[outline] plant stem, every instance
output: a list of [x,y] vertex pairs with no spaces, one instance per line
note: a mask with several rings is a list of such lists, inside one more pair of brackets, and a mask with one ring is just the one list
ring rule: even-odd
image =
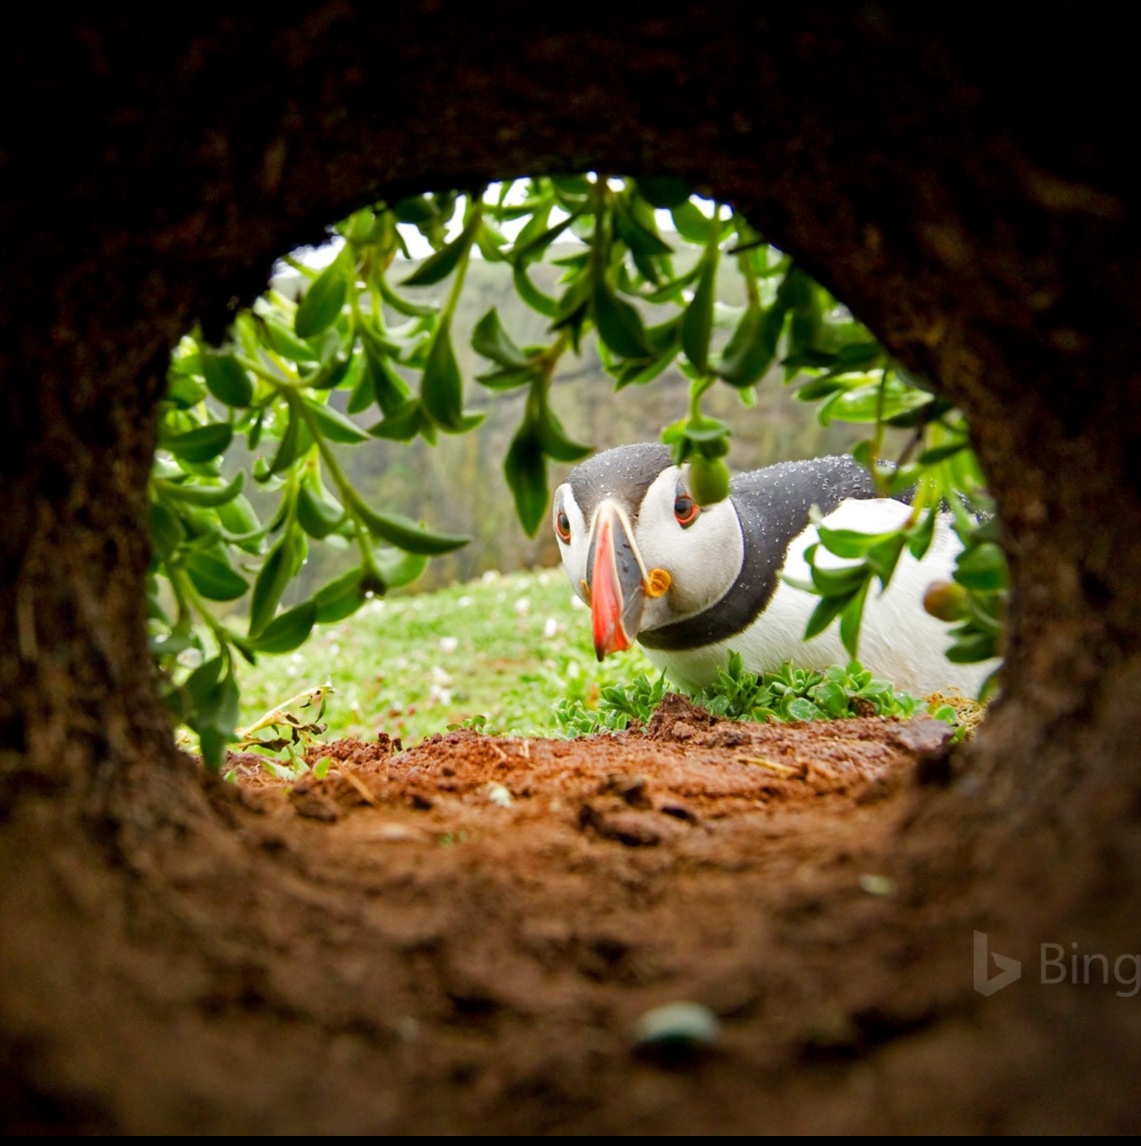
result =
[[366,525],[354,510],[358,495],[341,468],[335,454],[321,432],[312,413],[296,395],[286,394],[287,399],[295,413],[304,419],[332,481],[336,485],[339,496],[346,513],[355,523],[357,540],[364,568],[379,583],[383,584],[383,578],[376,562]]
[[475,198],[470,200],[470,216],[465,225],[465,230],[469,232],[466,243],[455,269],[452,287],[439,319],[440,323],[450,322],[456,310],[466,276],[472,249],[482,216],[483,204],[481,199]]

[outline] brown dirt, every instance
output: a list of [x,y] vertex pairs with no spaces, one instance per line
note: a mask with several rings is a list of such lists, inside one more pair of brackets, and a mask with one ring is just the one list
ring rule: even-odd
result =
[[[924,843],[936,860],[926,871],[900,859],[897,838],[922,803],[922,782],[949,778],[948,728],[937,721],[875,718],[786,726],[722,722],[672,696],[647,729],[570,741],[508,739],[459,730],[402,751],[399,742],[343,740],[312,752],[337,760],[325,779],[280,785],[250,761],[237,761],[242,802],[260,816],[242,823],[296,867],[298,876],[325,889],[341,928],[365,926],[379,966],[398,964],[376,1001],[375,1021],[413,1067],[398,1104],[434,1129],[533,1131],[710,1129],[710,1116],[727,1128],[859,1128],[908,1123],[912,1103],[932,1126],[926,1077],[895,1079],[883,1047],[896,1046],[896,1067],[918,1052],[940,1013],[978,1002],[970,992],[970,928],[951,907],[971,879],[955,860],[961,845],[944,817]],[[652,1007],[678,1000],[698,1001],[722,1020],[717,1045],[659,1053],[636,1046],[633,1024]],[[877,1059],[882,1065],[818,1110],[813,1087],[796,1086],[796,1067],[860,1075],[852,1065]],[[911,975],[901,990],[900,966],[928,962],[951,928],[959,936],[954,977]],[[946,1087],[968,1089],[979,1064],[964,1059],[940,1063]],[[281,935],[286,947],[313,943],[318,964],[321,939],[310,934]],[[999,1111],[983,1109],[970,1118],[979,1129],[1001,1123]],[[897,1093],[887,1108],[870,1090],[874,1076]],[[964,1126],[964,1111],[948,1104],[947,1126]]]
[[[243,801],[266,816],[260,830],[297,863],[299,875],[358,905],[368,904],[387,943],[412,974],[376,1016],[420,1062],[417,1074],[445,1111],[478,1108],[503,1129],[570,1129],[592,1124],[603,1106],[606,1126],[631,1130],[672,1101],[678,1070],[712,1080],[732,1058],[748,1063],[749,1071],[780,1072],[806,1055],[849,1055],[888,1032],[923,1025],[925,1014],[881,1015],[869,1000],[882,992],[881,971],[853,979],[832,939],[850,933],[852,919],[872,934],[892,903],[915,900],[915,888],[883,868],[885,848],[907,810],[915,765],[945,759],[949,730],[942,722],[861,719],[825,724],[770,726],[719,721],[673,696],[646,730],[569,741],[511,739],[458,730],[401,752],[399,742],[343,740],[311,752],[337,760],[324,780],[308,777],[290,786],[269,780],[253,761],[237,761]],[[715,1048],[637,1048],[632,1027],[640,1015],[658,1004],[696,1000],[719,1016],[723,1030]],[[518,1096],[541,1094],[549,1109],[543,1125],[512,1109]],[[806,942],[786,942],[790,927]]]
[[[84,853],[47,794],[26,793],[0,837],[0,889],[7,929],[0,957],[11,1051],[0,1074],[0,1108],[7,1131],[58,1129],[129,1132],[614,1133],[1136,1130],[1132,1078],[1141,1064],[1132,999],[1089,987],[1050,988],[1029,981],[987,1000],[971,989],[973,929],[987,929],[995,949],[1027,961],[1033,940],[1083,938],[1105,950],[1135,950],[1132,914],[1113,910],[1115,856],[1101,876],[1077,862],[1059,833],[1026,832],[1015,856],[995,856],[977,780],[938,721],[873,718],[804,725],[745,725],[720,721],[672,696],[647,729],[568,742],[498,738],[461,730],[403,751],[398,742],[342,740],[313,752],[335,757],[326,778],[275,783],[253,761],[235,757],[237,785],[207,779],[176,830],[152,822],[123,825],[147,843]],[[650,1009],[678,1000],[703,1004],[721,1023],[713,1046],[638,1047],[633,1026]],[[1098,932],[1083,930],[1083,909],[1098,915]]]

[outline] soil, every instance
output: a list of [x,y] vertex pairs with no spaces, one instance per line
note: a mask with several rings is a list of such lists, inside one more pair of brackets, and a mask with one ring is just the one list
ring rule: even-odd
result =
[[[86,856],[49,797],[26,793],[0,839],[0,891],[8,928],[0,952],[11,1051],[0,1074],[0,1103],[5,1129],[104,1132],[633,1133],[1137,1130],[1133,1079],[1141,1065],[1132,997],[1088,986],[1052,987],[1026,982],[987,999],[971,988],[973,931],[988,931],[992,949],[1029,961],[1027,937],[1054,938],[1062,918],[1083,938],[1083,907],[1097,915],[1097,943],[1125,950],[1136,922],[1091,889],[1107,879],[1062,856],[1055,833],[1025,832],[1015,857],[995,854],[966,751],[950,749],[948,727],[927,717],[766,726],[721,721],[671,696],[647,728],[571,741],[498,738],[462,729],[406,749],[391,739],[337,741],[312,753],[334,757],[324,778],[277,783],[252,758],[232,757],[236,785],[187,771],[174,778],[192,794],[179,828],[138,822],[142,845]],[[693,1003],[651,1038],[643,1018],[672,1003]],[[1000,867],[1015,881],[987,882]]]
[[[885,850],[908,810],[917,765],[936,772],[948,756],[950,729],[931,718],[905,723],[879,718],[784,726],[719,721],[674,695],[646,729],[569,741],[496,738],[465,730],[435,736],[406,751],[383,735],[377,741],[341,740],[310,752],[336,760],[326,777],[286,785],[269,780],[254,760],[236,760],[245,806],[263,814],[258,831],[329,895],[347,919],[365,907],[373,935],[404,968],[379,997],[374,1021],[397,1042],[436,1111],[426,1116],[437,1130],[493,1126],[504,1131],[639,1130],[656,1123],[680,1100],[679,1075],[715,1088],[733,1059],[753,1072],[780,1074],[807,1056],[848,1058],[890,1033],[921,1027],[930,1016],[911,999],[886,1007],[882,969],[852,977],[839,942],[855,921],[870,937],[918,895],[914,882],[885,865]],[[720,1023],[713,1041],[687,1036],[685,1027],[661,1041],[640,1039],[636,1021],[655,1007],[679,1001],[697,1002]],[[922,941],[931,921],[920,917],[909,941]],[[721,1100],[742,1104],[730,1085]],[[899,951],[898,932],[884,948]]]

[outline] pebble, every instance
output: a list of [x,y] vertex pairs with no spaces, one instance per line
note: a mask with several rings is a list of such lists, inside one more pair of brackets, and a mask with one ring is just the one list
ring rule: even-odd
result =
[[642,1015],[636,1022],[633,1029],[634,1043],[638,1049],[649,1051],[693,1051],[714,1046],[720,1038],[720,1023],[713,1011],[703,1004],[687,1001],[678,1001],[656,1007]]

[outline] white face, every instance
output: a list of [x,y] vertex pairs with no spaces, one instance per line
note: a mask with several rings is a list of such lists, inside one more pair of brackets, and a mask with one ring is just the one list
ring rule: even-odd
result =
[[587,560],[590,544],[591,523],[586,521],[569,484],[565,483],[556,489],[552,504],[554,529],[562,557],[563,565],[575,594],[588,604],[586,590]]
[[[737,513],[728,499],[709,507],[693,510],[688,501],[687,469],[670,466],[652,482],[640,506],[627,506],[614,497],[633,525],[633,540],[645,570],[664,569],[670,576],[670,587],[663,598],[646,598],[642,630],[657,627],[705,610],[724,595],[735,581],[743,560],[744,544]],[[568,483],[557,489],[553,504],[554,522],[565,568],[575,593],[583,600],[592,525],[585,518]]]

